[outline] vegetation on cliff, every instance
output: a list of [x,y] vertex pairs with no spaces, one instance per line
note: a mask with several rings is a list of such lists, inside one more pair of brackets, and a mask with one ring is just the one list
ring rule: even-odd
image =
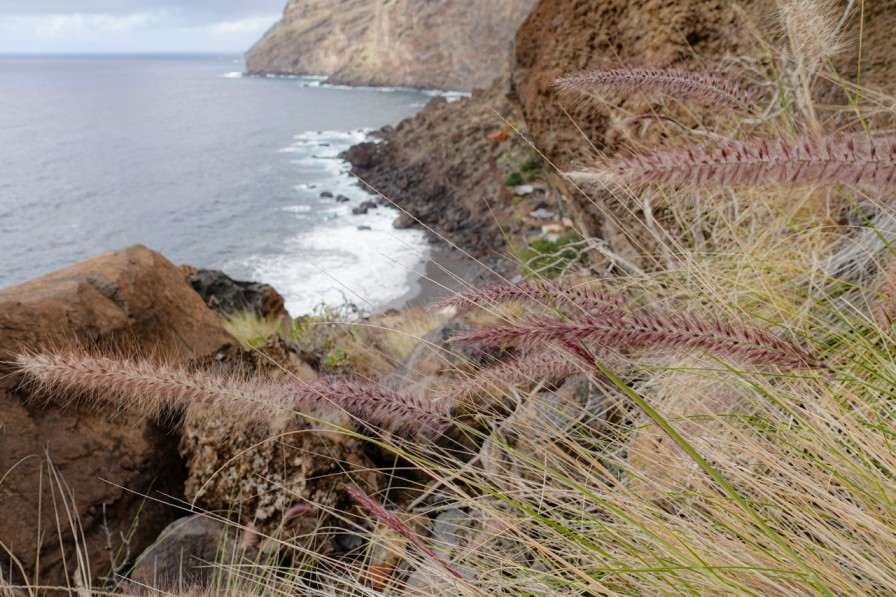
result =
[[[896,592],[896,463],[891,441],[896,434],[893,308],[894,141],[888,129],[895,101],[886,91],[860,84],[861,56],[864,3],[780,0],[777,34],[746,13],[707,7],[761,40],[759,54],[743,53],[738,79],[670,66],[596,68],[563,77],[559,85],[606,102],[599,113],[645,133],[618,140],[623,148],[564,178],[565,186],[602,201],[578,206],[617,226],[636,255],[619,256],[621,244],[583,235],[595,255],[592,276],[467,288],[436,305],[460,313],[428,335],[389,377],[354,382],[341,377],[304,382],[298,395],[278,391],[272,402],[251,387],[207,377],[208,393],[190,372],[149,370],[133,363],[110,364],[90,356],[20,356],[18,362],[33,381],[76,392],[86,379],[91,395],[142,408],[159,406],[157,395],[185,409],[198,454],[210,452],[189,411],[241,411],[240,431],[267,422],[262,443],[312,442],[280,456],[284,462],[330,451],[346,463],[252,495],[294,493],[295,504],[257,505],[249,518],[231,495],[243,560],[223,559],[215,565],[212,585],[232,594],[375,594],[888,595]],[[280,524],[257,526],[261,508],[283,515]],[[228,463],[214,462],[202,486],[228,473]],[[345,438],[374,449],[351,461]],[[567,2],[552,22],[559,26],[581,3]],[[136,392],[163,379],[167,386],[149,398]],[[850,77],[837,66],[851,56],[857,66]],[[341,478],[339,486],[320,486],[320,475]],[[122,380],[96,387],[95,380],[113,374]],[[710,105],[705,114],[695,109],[695,97]],[[619,273],[620,258],[638,272]],[[672,7],[664,17],[692,17]],[[227,449],[240,452],[228,428]],[[621,7],[612,1],[600,5],[611,12]]]

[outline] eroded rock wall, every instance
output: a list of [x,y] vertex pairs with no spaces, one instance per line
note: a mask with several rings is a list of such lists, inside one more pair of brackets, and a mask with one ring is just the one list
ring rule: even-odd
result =
[[535,4],[535,0],[430,0],[423,2],[408,0],[373,1],[369,0],[289,0],[282,19],[246,55],[246,69],[251,73],[330,75],[332,81],[360,85],[381,85],[439,89],[468,90],[485,87],[504,72],[513,35]]
[[[773,78],[767,44],[783,46],[787,43],[774,0],[734,3],[721,0],[647,0],[638,3],[625,0],[541,0],[516,34],[510,78],[510,96],[525,122],[534,144],[561,173],[586,167],[597,151],[611,155],[623,150],[641,150],[672,141],[665,119],[631,119],[638,114],[662,114],[687,127],[712,128],[714,109],[681,102],[651,101],[636,94],[623,99],[617,109],[605,103],[560,94],[554,82],[560,77],[585,68],[668,67],[725,73],[752,82],[766,83],[758,90],[767,106],[776,111]],[[856,2],[846,19],[843,35],[846,47],[833,59],[838,71],[848,81],[855,81],[861,48],[861,80],[865,86],[893,95],[893,41],[886,31],[896,15],[895,2],[864,3],[864,23]],[[624,205],[606,196],[578,193],[563,176],[552,178],[570,199],[568,207],[581,231],[607,240],[618,255],[637,260],[646,253],[656,253],[638,205]],[[833,129],[844,128],[857,120],[848,110],[846,94],[831,78],[819,77],[812,90],[821,119],[828,119]],[[876,129],[888,128],[873,99],[864,105],[865,118],[879,119]],[[837,18],[847,9],[847,0],[832,3]],[[843,113],[840,121],[832,122],[835,111]],[[861,29],[864,37],[861,46],[857,41]]]

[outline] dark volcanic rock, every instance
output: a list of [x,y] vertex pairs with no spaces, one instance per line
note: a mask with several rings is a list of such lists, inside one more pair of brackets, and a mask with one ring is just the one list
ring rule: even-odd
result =
[[185,279],[211,309],[224,313],[232,313],[242,311],[252,311],[263,317],[278,318],[290,318],[284,306],[284,298],[272,287],[266,284],[233,280],[221,271],[202,269],[195,270],[189,269]]
[[364,169],[368,169],[375,165],[375,161],[379,154],[376,149],[378,144],[373,142],[363,142],[350,148],[346,153],[346,159],[354,166]]
[[498,81],[487,91],[473,93],[472,97],[450,103],[440,96],[431,100],[418,115],[402,122],[378,144],[367,143],[352,149],[345,155],[352,164],[352,172],[408,215],[399,217],[394,224],[396,228],[414,226],[416,217],[426,227],[479,258],[486,258],[493,262],[505,251],[506,245],[499,224],[507,229],[512,226],[512,205],[502,199],[503,182],[508,173],[518,168],[529,156],[530,148],[520,136],[511,134],[502,142],[488,138],[509,127],[499,114],[513,122],[512,109],[504,97],[502,85]]
[[375,209],[379,207],[375,202],[371,201],[365,201],[356,207],[352,209],[352,214],[357,215],[365,214],[371,209]]
[[[150,586],[157,589],[174,589],[185,586],[205,586],[213,574],[212,562],[232,566],[253,562],[257,557],[258,549],[251,549],[246,552],[240,549],[237,534],[237,526],[228,524],[211,516],[193,515],[176,520],[167,526],[159,536],[158,540],[138,556],[135,566],[130,575],[130,579],[145,587]],[[229,550],[226,555],[221,552],[222,548]]]

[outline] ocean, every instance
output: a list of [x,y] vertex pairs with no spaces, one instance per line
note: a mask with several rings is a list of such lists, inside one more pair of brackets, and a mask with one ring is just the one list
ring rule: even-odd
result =
[[[415,272],[428,254],[428,242],[420,230],[395,230],[390,226],[398,211],[382,206],[363,215],[351,215],[352,208],[372,198],[348,174],[338,154],[383,125],[394,124],[418,111],[433,94],[414,90],[329,87],[316,78],[242,78],[242,59],[234,56],[6,57],[0,57],[0,260],[0,287],[9,286],[108,251],[140,243],[160,252],[175,263],[222,270],[234,278],[269,283],[282,293],[293,316],[309,312],[320,303],[339,304],[347,300],[371,312],[406,295],[415,284]],[[349,198],[347,203],[320,197],[324,191]]]

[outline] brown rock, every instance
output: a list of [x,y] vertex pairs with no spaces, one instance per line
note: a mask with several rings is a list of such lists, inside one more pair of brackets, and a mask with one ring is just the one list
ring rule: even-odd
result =
[[414,225],[416,221],[415,217],[411,214],[406,212],[402,212],[392,223],[393,228],[398,229],[405,229],[409,228]]
[[[70,574],[75,568],[76,551],[72,537],[72,524],[84,534],[77,547],[87,555],[94,580],[124,563],[126,550],[135,554],[151,542],[173,515],[170,509],[142,495],[182,494],[183,470],[171,432],[139,416],[86,406],[62,407],[25,402],[29,398],[42,402],[46,397],[30,396],[18,386],[20,378],[8,363],[21,350],[38,350],[75,344],[131,354],[141,352],[179,363],[209,358],[235,342],[219,324],[216,317],[184,281],[181,272],[162,256],[139,245],[121,251],[107,254],[0,292],[0,478],[0,543],[14,554],[30,575],[38,565],[38,580],[43,585],[71,583],[63,574],[63,558]],[[5,551],[0,551],[0,568],[12,570]],[[122,535],[129,538],[123,546]]]
[[[689,102],[658,102],[634,95],[624,99],[623,111],[615,112],[600,102],[583,101],[583,97],[559,97],[553,81],[565,74],[589,67],[612,68],[628,65],[718,71],[755,79],[742,65],[755,65],[755,72],[763,72],[766,53],[755,32],[765,36],[764,42],[782,43],[783,34],[776,20],[776,1],[759,0],[737,4],[720,0],[648,0],[641,2],[610,0],[583,2],[576,0],[540,0],[516,34],[510,79],[510,95],[526,123],[534,144],[560,172],[578,169],[598,150],[610,155],[625,147],[652,147],[663,141],[665,123],[658,121],[621,121],[619,116],[649,112],[656,109],[689,126],[710,125],[718,116],[712,108],[702,108]],[[656,252],[655,239],[638,220],[640,206],[623,206],[601,193],[584,198],[556,175],[551,180],[562,189],[565,196],[573,198],[569,206],[579,231],[608,240],[611,249],[620,254]],[[892,71],[893,41],[887,30],[896,15],[896,2],[865,3],[864,36],[862,47],[862,84],[892,96],[896,83]],[[820,76],[814,94],[829,115],[829,105],[846,105],[846,96],[837,85]],[[859,44],[853,43],[834,60],[845,80],[855,80]],[[855,12],[844,38],[857,39],[860,20]],[[841,0],[835,10],[844,11],[847,1]],[[667,229],[674,230],[677,224],[669,219]],[[661,225],[666,214],[655,213]],[[616,221],[601,214],[615,213]],[[764,88],[774,91],[774,84]],[[841,122],[832,124],[833,131]]]
[[415,386],[422,391],[431,390],[460,374],[469,373],[478,365],[482,365],[486,356],[483,351],[467,345],[451,344],[450,339],[454,336],[472,331],[475,327],[470,324],[470,314],[464,314],[443,324],[427,333],[404,360],[387,379],[387,383]]
[[368,0],[289,0],[282,19],[247,53],[246,66],[249,73],[309,74],[329,75],[333,81],[355,84],[394,85],[422,88],[466,90],[487,86],[504,71],[510,42],[516,29],[535,4],[535,0],[448,0],[372,2]]
[[713,71],[726,54],[754,56],[759,48],[744,18],[761,25],[774,8],[774,0],[761,0],[744,4],[746,18],[731,3],[718,0],[649,0],[635,4],[624,0],[603,0],[585,3],[574,0],[541,0],[517,33],[510,80],[512,100],[517,103],[536,145],[559,170],[565,171],[575,166],[578,160],[587,159],[592,151],[589,142],[599,149],[614,150],[606,138],[611,126],[611,113],[607,107],[597,102],[583,102],[581,97],[560,98],[554,85],[555,80],[568,73],[589,67],[610,68],[632,64],[653,67],[691,67]]
[[[323,427],[315,428],[300,421],[274,436],[259,435],[255,421],[237,420],[229,415],[216,418],[203,417],[197,422],[187,416],[180,448],[189,470],[185,497],[193,504],[210,511],[231,513],[245,523],[251,523],[268,533],[275,532],[295,506],[307,508],[310,519],[322,525],[338,524],[338,513],[351,503],[342,485],[352,481],[371,493],[383,486],[382,475],[364,452],[364,441]],[[319,536],[301,529],[291,539],[322,553],[333,552],[335,538],[325,533]],[[352,427],[351,418],[333,413],[334,421],[342,427]]]

